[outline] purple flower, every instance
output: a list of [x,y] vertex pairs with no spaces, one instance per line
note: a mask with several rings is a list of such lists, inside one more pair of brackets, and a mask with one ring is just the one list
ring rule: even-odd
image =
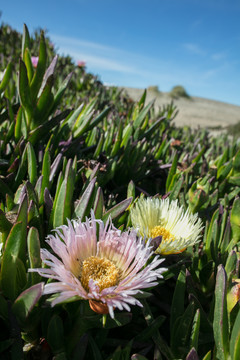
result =
[[[96,220],[92,213],[92,218],[88,219],[84,222],[74,220],[68,221],[68,225],[61,226],[55,230],[55,235],[49,235],[46,240],[52,249],[53,253],[45,249],[41,249],[41,256],[43,263],[49,267],[38,269],[32,269],[29,271],[37,271],[41,276],[56,280],[45,285],[44,294],[60,293],[52,302],[52,306],[75,296],[84,299],[89,300],[90,305],[93,310],[100,313],[109,313],[113,319],[115,308],[130,311],[130,305],[135,305],[142,306],[140,302],[133,296],[138,293],[142,293],[141,289],[153,287],[158,284],[157,279],[162,277],[162,273],[167,269],[157,267],[164,261],[155,256],[147,266],[146,264],[153,252],[149,242],[145,243],[142,239],[137,237],[135,230],[122,232],[114,227],[109,220],[105,226],[102,220]],[[97,237],[97,227],[99,227],[99,234]]]
[[39,57],[32,56],[31,59],[32,63],[34,68],[36,68],[38,63]]

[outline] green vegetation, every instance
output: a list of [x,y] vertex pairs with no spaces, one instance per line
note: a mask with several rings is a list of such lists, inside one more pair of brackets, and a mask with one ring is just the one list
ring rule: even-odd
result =
[[[30,37],[26,25],[21,35],[3,23],[0,29],[1,68],[0,97],[0,244],[0,358],[4,360],[35,359],[97,359],[101,360],[158,359],[162,360],[191,359],[237,360],[239,356],[240,338],[239,277],[240,211],[240,147],[236,138],[230,140],[225,134],[213,139],[205,129],[176,128],[172,122],[178,111],[173,103],[167,104],[157,112],[152,103],[145,105],[146,90],[137,104],[114,87],[106,88],[95,75],[87,73],[85,67],[77,67],[69,57],[57,56],[50,41],[41,30]],[[67,219],[86,219],[93,209],[96,218],[106,222],[110,215],[115,226],[122,231],[131,227],[130,209],[141,194],[178,200],[179,205],[200,217],[204,225],[199,243],[178,254],[166,255],[163,265],[167,270],[157,286],[147,289],[147,293],[137,295],[143,307],[131,306],[131,311],[115,310],[115,318],[95,313],[89,306],[89,302],[80,298],[51,307],[49,295],[42,295],[47,279],[28,269],[42,267],[40,248],[51,249],[45,239],[56,227],[67,224]],[[33,66],[31,56],[39,56],[37,67]]]
[[237,124],[230,125],[226,127],[226,130],[228,134],[234,136],[235,138],[240,136],[240,121],[236,123]]
[[152,85],[148,86],[147,90],[148,92],[152,92],[156,94],[157,95],[161,93],[158,86],[156,85]]
[[173,87],[169,94],[173,99],[184,98],[190,99],[191,98],[187,92],[186,91],[184,87],[180,85],[178,85]]

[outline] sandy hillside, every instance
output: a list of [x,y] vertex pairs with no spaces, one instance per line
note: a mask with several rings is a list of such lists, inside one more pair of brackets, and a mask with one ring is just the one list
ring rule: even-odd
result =
[[[223,128],[229,125],[240,122],[240,106],[233,105],[226,103],[206,99],[197,97],[191,97],[191,99],[180,98],[173,101],[179,111],[174,121],[177,126],[189,125],[193,128],[199,127],[197,126],[212,128],[220,126]],[[155,103],[156,109],[171,102],[170,96],[166,93],[161,92],[157,93],[153,91],[147,91],[147,102],[149,102],[153,99],[155,99]],[[139,100],[145,89],[125,88],[126,91],[132,99],[136,101]]]

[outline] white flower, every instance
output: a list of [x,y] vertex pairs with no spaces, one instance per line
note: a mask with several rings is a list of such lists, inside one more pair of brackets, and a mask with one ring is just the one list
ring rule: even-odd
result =
[[[96,220],[92,213],[92,219],[86,219],[86,222],[74,221],[68,221],[68,226],[64,225],[56,229],[55,235],[49,235],[47,241],[53,251],[53,253],[45,249],[41,249],[41,256],[43,263],[49,267],[38,269],[31,269],[31,271],[37,271],[42,276],[56,280],[45,285],[44,294],[56,293],[60,293],[59,296],[52,301],[52,307],[56,304],[64,301],[74,296],[79,296],[79,298],[88,300],[93,310],[102,313],[110,313],[111,317],[114,317],[114,308],[130,310],[129,305],[137,305],[142,306],[140,302],[133,296],[138,293],[142,293],[141,289],[148,288],[157,285],[158,278],[162,278],[162,273],[167,269],[158,267],[163,260],[156,257],[147,265],[146,264],[153,253],[152,248],[148,241],[147,244],[137,237],[136,231],[132,230],[126,232],[122,232],[116,229],[111,223],[106,225],[100,220]],[[97,224],[99,229],[99,235],[97,235]]]
[[186,248],[195,244],[200,240],[200,234],[203,227],[200,217],[199,219],[197,214],[192,214],[188,211],[190,210],[184,211],[183,207],[179,207],[177,200],[170,202],[168,198],[164,199],[154,198],[145,198],[141,196],[131,210],[131,219],[133,227],[138,230],[139,234],[146,239],[160,237],[161,242],[156,251],[156,253],[165,255],[172,254],[176,254],[184,251]]

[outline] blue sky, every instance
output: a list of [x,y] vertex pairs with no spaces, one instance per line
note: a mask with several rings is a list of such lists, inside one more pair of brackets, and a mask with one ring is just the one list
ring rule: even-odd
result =
[[100,80],[107,84],[132,87],[145,88],[151,85],[157,85],[161,91],[170,91],[173,86],[182,84],[190,95],[213,99],[240,105],[240,0],[123,0],[119,1],[109,0],[53,0],[29,1],[10,0],[2,2],[0,9],[2,13],[1,21],[10,25],[21,32],[25,22],[31,32],[40,27],[45,29],[60,53],[71,55],[75,61],[81,60],[86,61],[87,70],[99,76]]

